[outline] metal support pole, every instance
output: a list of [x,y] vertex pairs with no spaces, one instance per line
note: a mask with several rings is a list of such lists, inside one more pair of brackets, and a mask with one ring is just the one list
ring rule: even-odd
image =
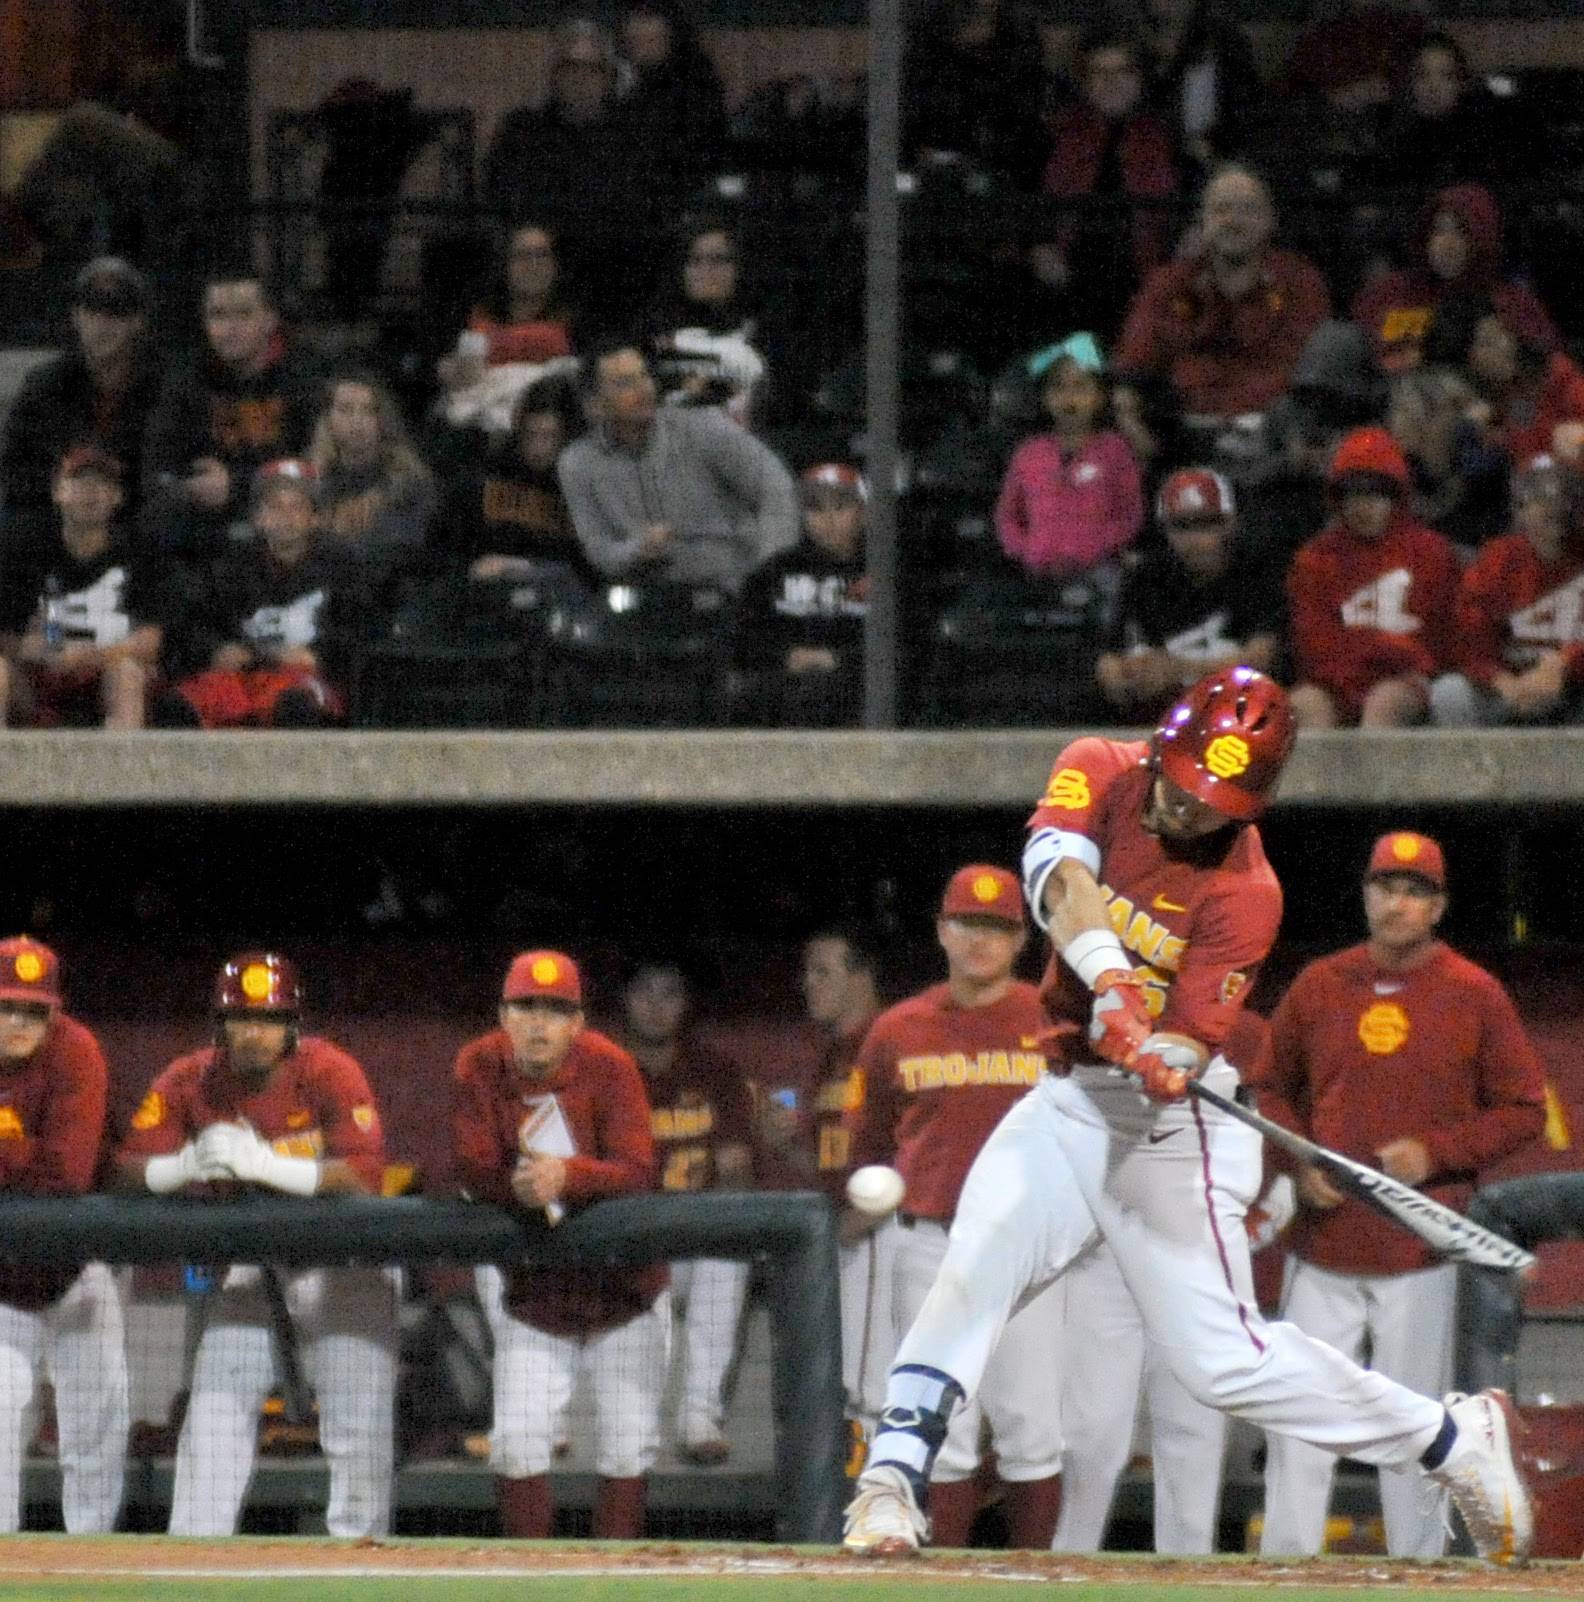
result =
[[898,170],[899,166],[902,35],[901,0],[870,0],[866,225],[866,472],[869,488],[867,552],[870,593],[865,628],[865,727],[895,728],[898,717],[898,554],[896,492],[898,453],[900,300]]

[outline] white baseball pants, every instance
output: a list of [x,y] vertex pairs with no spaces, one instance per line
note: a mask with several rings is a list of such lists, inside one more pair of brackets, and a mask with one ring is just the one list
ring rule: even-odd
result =
[[[1294,1259],[1289,1260],[1282,1312],[1292,1323],[1357,1360],[1369,1340],[1371,1369],[1414,1389],[1440,1395],[1450,1380],[1457,1277],[1456,1266],[1445,1264],[1401,1275],[1344,1275]],[[1336,1458],[1296,1440],[1272,1435],[1268,1440],[1262,1555],[1316,1555],[1322,1550]],[[1428,1482],[1422,1485],[1394,1476],[1382,1476],[1379,1489],[1389,1555],[1394,1557],[1431,1558],[1443,1556],[1447,1538],[1445,1492]]]
[[550,1469],[554,1442],[581,1370],[587,1371],[593,1408],[595,1469],[603,1478],[628,1479],[645,1475],[659,1456],[660,1412],[670,1355],[671,1307],[668,1289],[650,1307],[624,1324],[586,1336],[559,1336],[537,1329],[503,1310],[495,1324],[494,1407],[490,1462],[496,1474],[514,1479],[546,1474]]
[[[1173,1373],[1162,1352],[1147,1341],[1143,1318],[1126,1285],[1112,1250],[1098,1239],[1074,1263],[1060,1283],[1066,1297],[1062,1361],[1061,1422],[1065,1443],[1062,1504],[1052,1549],[1077,1553],[1098,1552],[1103,1542],[1118,1480],[1128,1461],[1141,1396],[1149,1413],[1154,1506],[1154,1550],[1169,1555],[1202,1555],[1215,1551],[1227,1426],[1226,1414],[1195,1400]],[[1228,1231],[1239,1230],[1249,1199],[1238,1189],[1219,1188],[1214,1199]],[[1259,1136],[1245,1130],[1259,1162]]]
[[122,1502],[130,1416],[128,1377],[122,1305],[115,1279],[105,1264],[87,1264],[61,1298],[49,1306],[31,1311],[0,1303],[0,1533],[19,1530],[22,1463],[28,1443],[23,1440],[25,1419],[32,1417],[41,1373],[47,1372],[54,1389],[62,1483],[62,1517],[68,1534],[98,1534],[113,1530]]
[[[1020,1301],[1065,1272],[1095,1236],[1106,1239],[1153,1342],[1189,1393],[1203,1403],[1331,1450],[1390,1467],[1410,1467],[1437,1436],[1445,1417],[1441,1404],[1365,1369],[1288,1323],[1265,1323],[1255,1305],[1245,1232],[1230,1227],[1215,1204],[1218,1189],[1253,1196],[1257,1181],[1239,1125],[1192,1100],[1157,1108],[1126,1080],[1103,1069],[1080,1068],[1072,1075],[1045,1079],[1010,1110],[977,1157],[965,1186],[941,1271],[895,1361],[939,1370],[975,1396],[1000,1333]],[[1219,1060],[1209,1069],[1209,1084],[1227,1094],[1236,1088],[1236,1071]],[[913,1467],[922,1471],[928,1453],[920,1438]]]
[[736,1350],[737,1336],[749,1280],[750,1264],[731,1260],[701,1258],[671,1263],[672,1304],[681,1306],[681,1369],[676,1436],[686,1445],[721,1439],[724,1431],[726,1377]]
[[[1063,1471],[1063,1450],[1057,1375],[1051,1355],[1060,1351],[1062,1335],[1062,1286],[1053,1283],[1017,1309],[1008,1321],[990,1355],[977,1392],[955,1411],[930,1478],[947,1483],[969,1479],[979,1467],[982,1426],[988,1421],[998,1477],[1007,1484],[1047,1479]],[[948,1230],[940,1224],[918,1221],[911,1228],[899,1227],[896,1249],[894,1307],[899,1334],[908,1328],[924,1304],[948,1249]]]
[[[328,1533],[343,1538],[377,1537],[389,1532],[394,1473],[394,1406],[396,1371],[396,1276],[390,1269],[328,1268],[281,1274],[285,1302],[299,1340],[303,1372],[318,1399],[320,1445],[329,1470]],[[271,1388],[280,1382],[265,1292],[257,1267],[233,1266],[213,1296],[196,1356],[191,1396],[178,1444],[170,1534],[197,1536],[234,1534],[254,1464],[260,1409]]]
[[884,1401],[887,1378],[896,1346],[899,1324],[893,1308],[895,1259],[901,1227],[893,1215],[854,1244],[838,1249],[843,1379],[848,1416],[862,1424],[866,1440],[871,1439]]

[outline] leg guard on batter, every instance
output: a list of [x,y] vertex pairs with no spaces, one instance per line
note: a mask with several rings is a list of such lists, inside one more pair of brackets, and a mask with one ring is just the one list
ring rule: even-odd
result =
[[951,1414],[965,1393],[951,1376],[930,1367],[910,1365],[894,1369],[888,1386],[887,1399],[869,1456],[868,1468],[887,1463],[900,1469],[913,1483],[916,1497],[922,1502],[933,1462],[945,1439]]

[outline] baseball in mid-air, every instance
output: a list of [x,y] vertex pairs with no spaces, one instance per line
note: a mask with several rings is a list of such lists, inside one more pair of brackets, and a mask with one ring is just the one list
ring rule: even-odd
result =
[[900,1205],[905,1193],[905,1182],[898,1171],[888,1165],[874,1164],[858,1168],[850,1176],[846,1184],[847,1199],[856,1210],[869,1216],[880,1217],[891,1213]]

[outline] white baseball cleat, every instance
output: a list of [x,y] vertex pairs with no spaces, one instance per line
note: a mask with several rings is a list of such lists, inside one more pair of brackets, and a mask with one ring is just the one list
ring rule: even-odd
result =
[[867,1557],[907,1556],[917,1554],[928,1533],[928,1521],[919,1508],[907,1477],[898,1469],[884,1464],[865,1471],[859,1478],[857,1492],[845,1512],[843,1548],[848,1552]]
[[1534,1534],[1531,1497],[1515,1459],[1512,1444],[1520,1426],[1513,1405],[1504,1390],[1492,1389],[1470,1396],[1452,1392],[1444,1401],[1458,1432],[1444,1462],[1429,1476],[1448,1490],[1481,1557],[1501,1566],[1521,1566],[1527,1561]]

